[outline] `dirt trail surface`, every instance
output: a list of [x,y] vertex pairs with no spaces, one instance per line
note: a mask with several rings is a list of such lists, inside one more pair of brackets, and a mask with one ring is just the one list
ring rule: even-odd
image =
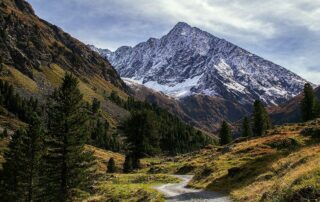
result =
[[229,197],[225,195],[218,193],[214,192],[195,189],[190,188],[186,188],[187,185],[192,178],[194,176],[190,175],[174,175],[174,176],[179,178],[183,181],[182,182],[174,184],[166,184],[159,186],[155,187],[155,189],[161,192],[165,195],[166,201],[170,202],[177,201],[183,202],[181,201],[194,202],[229,202],[231,201]]

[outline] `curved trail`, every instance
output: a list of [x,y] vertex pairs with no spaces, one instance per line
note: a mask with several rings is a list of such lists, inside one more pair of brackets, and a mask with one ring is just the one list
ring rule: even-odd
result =
[[198,202],[229,202],[231,201],[228,196],[218,193],[214,192],[195,189],[190,188],[186,188],[186,186],[192,178],[194,176],[190,175],[174,175],[174,176],[179,178],[183,181],[182,182],[174,184],[167,184],[155,187],[155,189],[161,192],[165,195],[166,199],[166,201],[179,201]]

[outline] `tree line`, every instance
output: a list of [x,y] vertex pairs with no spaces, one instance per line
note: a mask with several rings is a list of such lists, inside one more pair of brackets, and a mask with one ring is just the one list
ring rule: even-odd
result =
[[30,120],[29,119],[29,115],[33,112],[41,113],[41,111],[38,105],[38,101],[32,97],[29,99],[22,98],[19,94],[14,92],[14,90],[13,86],[6,81],[0,80],[0,105],[5,107],[7,109],[12,113],[16,115],[17,117],[23,121],[28,123]]
[[128,146],[127,151],[127,155],[125,163],[126,170],[131,170],[131,164],[133,168],[139,168],[139,159],[146,156],[153,156],[159,154],[175,155],[181,153],[187,153],[199,149],[204,146],[215,143],[213,139],[207,135],[187,124],[183,122],[178,118],[167,111],[154,104],[150,104],[146,102],[138,101],[131,97],[126,100],[121,99],[114,90],[110,95],[109,99],[118,105],[130,111],[131,115],[128,119],[123,122],[122,129],[126,137],[126,141]]
[[[251,118],[247,117],[244,118],[242,124],[241,136],[244,137],[256,137],[264,135],[265,131],[271,128],[271,122],[268,114],[263,104],[260,100],[256,100],[253,105],[253,112]],[[220,139],[220,145],[223,145],[231,143],[233,139],[233,137],[230,126],[229,125],[226,121],[223,121],[221,127],[219,135]]]

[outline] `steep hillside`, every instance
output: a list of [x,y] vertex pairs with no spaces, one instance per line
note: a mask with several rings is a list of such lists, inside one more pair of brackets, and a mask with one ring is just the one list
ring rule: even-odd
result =
[[110,102],[105,101],[105,97],[109,95],[111,91],[117,91],[120,96],[126,97],[126,88],[127,88],[109,62],[104,59],[98,54],[90,49],[84,44],[72,37],[56,26],[38,18],[35,14],[31,6],[24,0],[2,0],[0,4],[0,60],[1,66],[0,79],[8,81],[15,86],[16,90],[25,97],[32,96],[38,97],[40,101],[44,101],[43,97],[51,92],[53,88],[57,87],[61,80],[65,72],[72,72],[80,79],[80,88],[84,96],[85,100],[91,102],[94,97],[103,102],[103,106],[107,111],[106,115],[109,117],[111,123],[116,123],[120,116],[126,115],[126,112]]
[[319,138],[320,119],[306,123],[281,126],[269,131],[267,135],[260,138],[240,139],[233,143],[221,148],[208,147],[200,151],[181,156],[173,159],[170,159],[152,167],[147,171],[153,173],[193,173],[195,176],[189,185],[193,187],[229,193],[235,201],[318,201],[320,198],[320,143]]
[[[296,123],[301,121],[301,116],[300,105],[302,98],[303,100],[303,96],[304,95],[300,94],[287,102],[279,106],[270,108],[269,111],[271,118],[274,124],[280,125],[286,123]],[[315,89],[315,94],[320,100],[320,87],[319,87]]]

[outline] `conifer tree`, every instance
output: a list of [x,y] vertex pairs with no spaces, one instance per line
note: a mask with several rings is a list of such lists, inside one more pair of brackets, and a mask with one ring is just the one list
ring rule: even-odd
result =
[[125,133],[127,140],[129,146],[130,144],[130,150],[134,161],[132,166],[138,165],[138,160],[143,157],[147,155],[153,155],[159,152],[160,148],[159,149],[159,144],[158,125],[156,121],[155,115],[150,111],[143,111],[137,112],[132,113],[131,117],[124,123],[125,129]]
[[22,166],[20,164],[22,161],[22,138],[25,134],[25,131],[19,130],[13,134],[12,139],[8,147],[10,149],[5,153],[4,157],[6,161],[3,166],[3,169],[0,174],[0,201],[17,201],[21,197],[26,198],[21,195],[25,190],[21,185],[24,179],[22,179],[21,170]]
[[92,102],[92,109],[91,109],[94,114],[95,114],[99,111],[101,103],[100,102],[98,99],[94,98]]
[[8,130],[5,128],[3,132],[3,137],[8,137]]
[[316,96],[314,100],[313,111],[313,118],[320,118],[320,102],[318,98],[317,100]]
[[242,128],[242,137],[249,137],[253,136],[253,134],[250,122],[248,117],[245,117],[243,121]]
[[301,103],[301,107],[302,117],[303,121],[307,121],[312,120],[314,116],[313,115],[313,109],[315,98],[314,94],[313,89],[310,83],[306,83],[304,87],[304,97]]
[[225,121],[223,121],[221,127],[219,135],[220,137],[220,145],[223,145],[231,143],[232,139],[232,136],[230,128],[227,122]]
[[44,149],[44,129],[42,124],[36,113],[32,113],[30,120],[30,125],[27,130],[19,130],[13,135],[11,143],[9,145],[9,150],[5,156],[6,162],[3,167],[3,172],[1,176],[2,186],[3,190],[1,190],[0,201],[25,201],[29,202],[33,201],[37,201],[41,199],[41,186],[39,182],[41,166]]
[[45,160],[45,167],[46,177],[43,181],[45,188],[45,193],[44,197],[46,201],[72,201],[78,197],[78,193],[89,190],[92,185],[94,178],[94,166],[95,162],[92,153],[84,150],[85,143],[88,139],[87,116],[88,112],[78,87],[78,80],[71,74],[66,74],[60,87],[53,92],[49,99],[48,106],[48,122],[47,126],[48,130],[48,138],[47,143],[48,151]]
[[271,125],[268,113],[266,111],[261,101],[257,100],[254,103],[254,110],[253,115],[254,119],[253,128],[254,135],[258,136],[262,136],[266,130],[270,128],[271,126]]
[[123,171],[124,173],[128,173],[132,171],[133,170],[132,161],[132,157],[130,155],[126,155],[124,164],[123,165]]
[[116,169],[115,166],[115,161],[113,157],[111,157],[108,162],[107,167],[107,172],[110,173],[114,173]]

